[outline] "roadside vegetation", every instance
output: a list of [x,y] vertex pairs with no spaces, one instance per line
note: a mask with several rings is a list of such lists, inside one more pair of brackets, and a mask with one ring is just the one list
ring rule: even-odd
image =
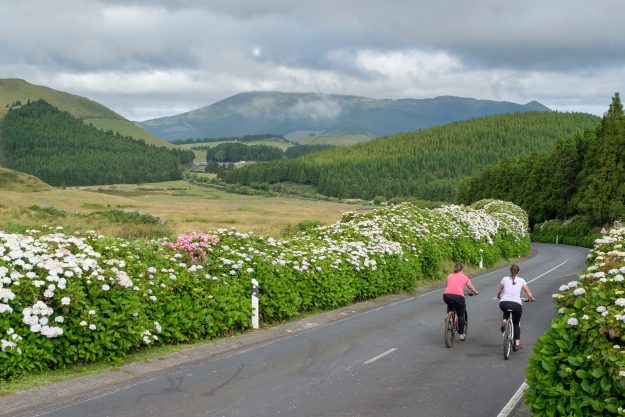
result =
[[261,288],[260,303],[261,322],[267,324],[287,320],[307,312],[326,310],[386,294],[414,289],[419,281],[441,278],[447,260],[490,266],[502,258],[506,259],[530,253],[526,214],[516,206],[499,201],[481,201],[471,207],[448,206],[432,210],[420,209],[407,203],[379,209],[366,214],[346,213],[339,222],[329,226],[310,225],[286,241],[260,237],[231,230],[220,230],[213,234],[194,233],[181,235],[175,240],[127,240],[104,237],[91,232],[79,235],[66,235],[59,226],[41,230],[30,230],[23,234],[0,233],[0,250],[5,254],[0,263],[0,328],[4,330],[0,336],[0,377],[5,379],[46,369],[63,368],[72,364],[105,361],[118,361],[130,352],[152,345],[175,344],[218,337],[250,327],[249,287],[251,278],[257,279]]
[[530,359],[527,371],[528,388],[525,392],[525,401],[533,417],[564,416],[619,416],[624,414],[623,401],[625,394],[625,304],[624,290],[625,274],[625,228],[616,228],[597,241],[590,254],[589,265],[578,279],[560,287],[559,292],[553,296],[559,312],[547,332],[541,336],[534,345],[534,354]]

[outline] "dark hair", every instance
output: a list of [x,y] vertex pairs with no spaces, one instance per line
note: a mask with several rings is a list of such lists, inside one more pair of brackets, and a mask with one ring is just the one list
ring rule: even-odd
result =
[[464,267],[463,264],[459,263],[456,263],[454,267],[454,273],[457,273],[463,270]]
[[516,284],[515,279],[520,269],[517,264],[512,264],[510,267],[510,276],[512,280],[512,284],[514,285]]

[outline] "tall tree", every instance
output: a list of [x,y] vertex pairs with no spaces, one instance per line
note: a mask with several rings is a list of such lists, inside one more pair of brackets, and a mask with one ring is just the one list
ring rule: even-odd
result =
[[625,218],[625,116],[619,94],[617,93],[613,96],[611,105],[598,126],[594,139],[590,142],[584,164],[584,168],[580,173],[580,185],[576,201],[578,207],[581,212],[588,215],[596,222],[600,223]]

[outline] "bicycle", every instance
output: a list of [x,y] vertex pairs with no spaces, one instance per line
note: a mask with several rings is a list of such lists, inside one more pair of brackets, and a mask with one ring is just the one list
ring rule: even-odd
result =
[[[444,339],[446,348],[450,348],[453,346],[453,342],[455,335],[460,333],[458,327],[458,320],[457,311],[455,305],[451,308],[453,309],[447,313],[444,320]],[[465,311],[465,320],[464,333],[466,337],[468,329],[468,317],[466,309]],[[469,293],[465,293],[465,296],[472,296],[477,294]]]
[[[510,355],[513,350],[514,343],[514,328],[511,315],[513,310],[510,309],[506,310],[508,316],[505,323],[504,328],[503,337],[502,335],[503,343],[503,356],[505,360],[508,360]],[[521,299],[525,302],[529,302],[532,300],[528,297]]]

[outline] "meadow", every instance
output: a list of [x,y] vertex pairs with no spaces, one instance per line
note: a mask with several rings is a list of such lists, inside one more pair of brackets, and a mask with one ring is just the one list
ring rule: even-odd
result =
[[[338,220],[345,211],[370,210],[366,207],[328,202],[282,197],[247,196],[229,193],[214,188],[193,184],[182,180],[168,182],[145,184],[125,184],[57,189],[45,185],[0,190],[0,229],[10,232],[21,232],[30,228],[39,228],[43,225],[62,226],[68,234],[77,231],[92,230],[105,235],[128,238],[143,237],[153,238],[169,236],[190,232],[207,232],[221,228],[231,228],[260,235],[279,237],[290,235],[300,224],[312,223],[331,224]],[[148,216],[140,217],[136,213],[142,213]],[[33,188],[40,191],[30,192]]]

